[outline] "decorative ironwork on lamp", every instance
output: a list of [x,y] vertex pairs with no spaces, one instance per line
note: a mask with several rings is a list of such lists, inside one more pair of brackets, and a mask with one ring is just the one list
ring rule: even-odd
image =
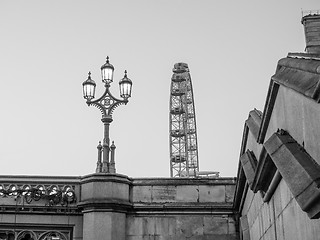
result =
[[[102,115],[102,121],[104,125],[104,137],[102,145],[99,141],[98,150],[98,158],[96,172],[99,173],[103,172],[106,173],[116,173],[114,158],[115,154],[115,146],[113,141],[110,147],[109,128],[110,124],[113,120],[112,118],[112,114],[116,107],[122,105],[126,105],[128,102],[128,98],[131,97],[132,82],[127,76],[127,71],[125,71],[124,77],[119,81],[120,95],[123,99],[119,99],[115,97],[111,94],[109,89],[110,85],[113,81],[114,66],[109,62],[109,57],[107,57],[106,63],[101,66],[101,71],[102,81],[105,85],[105,91],[101,97],[95,100],[93,100],[95,96],[95,90],[96,84],[91,78],[91,72],[88,73],[88,79],[83,82],[83,95],[86,100],[87,106],[95,106],[101,111]],[[110,160],[110,149],[111,151],[111,163]]]

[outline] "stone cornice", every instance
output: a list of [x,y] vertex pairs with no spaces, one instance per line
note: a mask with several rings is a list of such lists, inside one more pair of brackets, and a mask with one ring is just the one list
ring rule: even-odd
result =
[[242,207],[242,199],[245,194],[246,196],[246,190],[245,192],[246,186],[246,178],[244,172],[242,168],[241,161],[239,161],[237,177],[237,181],[233,203],[233,208],[237,211],[241,211]]
[[80,183],[81,177],[73,176],[42,176],[22,175],[0,175],[0,183],[11,183],[23,185],[26,184],[61,184],[65,185],[70,184],[75,184],[75,185]]
[[271,78],[266,100],[262,117],[261,123],[258,134],[257,143],[262,144],[264,141],[267,130],[271,117],[276,98],[279,88],[279,84],[274,82]]
[[263,144],[265,136],[267,130],[277,95],[278,91],[280,85],[290,88],[319,103],[320,101],[320,61],[312,59],[304,59],[294,58],[289,54],[287,58],[280,59],[278,63],[276,72],[271,79],[265,104],[261,124],[258,135],[258,143]]
[[230,214],[234,214],[233,207],[233,203],[196,203],[192,204],[188,203],[164,203],[162,204],[134,204],[133,208],[127,214],[142,215],[153,215],[157,214],[162,215],[173,215],[196,214],[200,214],[198,215],[204,214],[206,215],[211,214],[215,215]]
[[55,215],[53,216],[60,215],[83,215],[77,206],[67,206],[69,207],[61,206],[54,206],[50,207],[46,206],[38,206],[20,205],[16,206],[10,205],[1,205],[0,210],[0,214],[14,214],[31,215],[35,214],[36,215]]
[[100,182],[116,182],[130,184],[132,183],[132,179],[125,175],[120,174],[104,173],[94,173],[96,174],[92,174],[84,176],[81,179],[81,184],[93,182],[99,181]]
[[154,186],[159,185],[163,186],[164,185],[171,185],[175,186],[184,185],[234,185],[236,181],[236,178],[232,177],[207,178],[203,177],[198,177],[200,178],[145,178],[133,179],[133,185],[138,186],[146,186],[150,185]]
[[96,211],[105,211],[122,212],[126,212],[133,207],[132,203],[119,199],[110,198],[106,199],[91,199],[87,201],[83,201],[78,204],[79,209],[83,209],[83,213],[87,212]]

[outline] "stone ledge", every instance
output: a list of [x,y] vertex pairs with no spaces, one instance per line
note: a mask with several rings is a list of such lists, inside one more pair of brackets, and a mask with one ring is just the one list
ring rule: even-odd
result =
[[132,183],[132,179],[125,175],[120,174],[104,173],[97,173],[93,174],[87,175],[81,178],[81,184],[89,183],[94,182],[115,182],[122,183],[130,185]]
[[233,207],[236,211],[240,212],[242,211],[243,201],[243,196],[246,195],[247,191],[246,190],[247,188],[246,179],[241,163],[241,161],[239,161],[237,175],[237,185],[236,183],[234,198],[233,203]]
[[109,211],[122,212],[126,212],[130,209],[132,208],[132,204],[130,202],[124,201],[120,199],[115,199],[112,198],[108,199],[91,199],[87,201],[83,201],[78,204],[79,209],[83,209],[83,213],[87,212],[96,211]]
[[305,150],[302,146],[300,146],[286,131],[282,131],[275,133],[266,141],[264,145],[281,175],[287,184],[290,190],[303,211],[307,212],[308,215],[311,219],[320,217],[320,205],[319,201],[320,197],[320,167]]
[[243,154],[240,158],[241,163],[247,180],[251,190],[252,188],[253,190],[253,183],[257,166],[257,161],[253,153],[254,152],[248,151]]
[[134,186],[151,186],[162,185],[160,186],[171,185],[175,186],[184,185],[235,185],[236,181],[236,177],[230,177],[208,178],[200,177],[198,178],[134,178],[132,182]]
[[251,111],[250,110],[249,116],[245,123],[248,127],[250,131],[256,140],[258,139],[258,136],[261,123],[262,119],[261,120],[262,114],[262,113],[256,109],[255,109]]
[[264,141],[265,137],[269,124],[275,103],[276,99],[279,89],[279,84],[275,82],[271,79],[270,82],[269,86],[266,100],[262,117],[262,119],[258,135],[257,143],[262,144]]
[[0,175],[0,183],[11,183],[23,185],[28,184],[32,184],[36,185],[43,184],[53,184],[57,185],[61,184],[65,185],[70,184],[79,185],[81,177],[73,176],[52,176],[22,175]]
[[279,60],[276,75],[272,76],[272,80],[278,83],[294,90],[302,94],[307,97],[312,99],[318,103],[320,102],[320,82],[319,78],[320,70],[320,61],[317,60],[293,58],[287,57]]
[[81,211],[76,207],[72,207],[68,206],[68,207],[64,206],[58,207],[50,207],[46,206],[40,207],[30,207],[25,205],[23,206],[19,205],[15,207],[11,205],[1,205],[0,210],[0,214],[11,214],[32,215],[65,215],[82,215]]

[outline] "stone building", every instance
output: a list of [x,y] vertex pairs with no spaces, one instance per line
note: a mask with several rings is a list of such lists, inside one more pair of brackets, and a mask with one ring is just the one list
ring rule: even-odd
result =
[[196,239],[235,240],[239,239],[264,240],[320,239],[320,166],[320,130],[319,126],[320,118],[320,14],[308,14],[302,18],[306,37],[306,53],[289,53],[287,57],[279,60],[275,73],[271,79],[263,112],[255,109],[250,112],[244,127],[237,178],[154,178],[134,179],[124,175],[113,173],[96,173],[80,177],[70,177],[0,176],[0,239],[37,239],[114,240],[169,240]]
[[251,111],[245,123],[241,148],[234,205],[234,209],[238,212],[240,220],[240,239],[246,240],[250,239],[283,240],[320,239],[320,166],[320,129],[319,125],[320,115],[320,14],[307,14],[301,19],[304,26],[306,41],[306,53],[289,53],[287,57],[279,60],[275,73],[271,79],[263,113],[255,109]]

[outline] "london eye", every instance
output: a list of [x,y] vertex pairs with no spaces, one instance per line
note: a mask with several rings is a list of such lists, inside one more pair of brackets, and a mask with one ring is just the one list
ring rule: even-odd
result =
[[184,63],[174,63],[173,74],[171,80],[170,97],[169,124],[170,159],[170,173],[171,177],[194,177],[199,171],[198,149],[197,138],[195,109],[191,77],[189,71],[188,64]]

